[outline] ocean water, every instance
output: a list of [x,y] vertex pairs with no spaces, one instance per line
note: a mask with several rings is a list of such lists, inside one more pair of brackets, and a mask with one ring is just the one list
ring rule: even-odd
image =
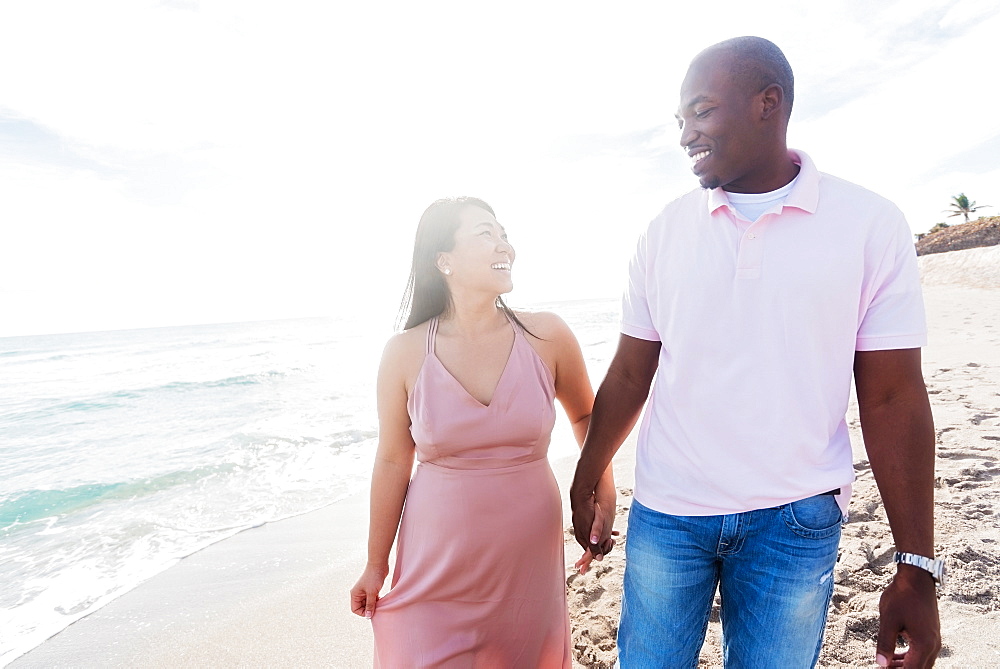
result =
[[[6,664],[74,621],[205,546],[249,528],[321,508],[366,486],[378,437],[373,383],[387,330],[376,335],[360,332],[350,320],[307,319],[0,339],[0,665]],[[593,300],[532,306],[558,312],[576,332],[596,385],[617,342],[618,300]],[[552,457],[572,455],[575,446],[565,420],[560,421],[553,439]]]

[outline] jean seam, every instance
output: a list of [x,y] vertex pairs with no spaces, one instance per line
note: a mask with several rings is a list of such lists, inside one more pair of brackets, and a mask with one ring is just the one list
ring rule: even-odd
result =
[[833,525],[827,528],[820,529],[808,528],[800,524],[795,517],[794,511],[791,507],[791,504],[782,505],[780,516],[782,520],[788,529],[799,536],[808,539],[825,539],[834,535],[842,527],[843,521],[842,514],[839,518]]
[[697,669],[699,663],[701,651],[704,647],[707,630],[709,625],[712,607],[714,606],[715,594],[718,590],[718,578],[716,578],[716,583],[714,587],[712,596],[709,598],[707,608],[704,614],[704,621],[700,637],[702,641],[693,659],[690,669]]
[[[716,546],[716,554],[721,557],[737,554],[742,548],[745,538],[745,527],[747,524],[747,516],[753,512],[745,513],[747,512],[726,516],[734,518],[734,525],[731,532],[732,542],[722,549],[722,542],[724,537],[721,533]],[[723,530],[725,527],[725,523],[723,523]]]
[[729,554],[735,554],[741,551],[745,542],[747,531],[746,527],[749,523],[751,512],[738,514],[735,534],[736,540],[733,546],[729,552]]
[[825,636],[826,623],[828,618],[830,603],[831,603],[834,590],[833,584],[834,578],[831,576],[827,594],[822,622],[822,627],[813,658],[811,667],[815,667],[818,662]]

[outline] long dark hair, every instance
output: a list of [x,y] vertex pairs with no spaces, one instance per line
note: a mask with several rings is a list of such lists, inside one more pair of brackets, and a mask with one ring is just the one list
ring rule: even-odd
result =
[[[410,273],[401,304],[396,324],[406,330],[446,312],[451,306],[451,295],[443,276],[436,264],[438,253],[452,251],[455,243],[455,233],[460,225],[459,214],[465,207],[472,206],[480,208],[495,216],[493,208],[480,198],[468,196],[437,199],[423,212],[417,227]],[[526,332],[530,333],[499,295],[496,299],[496,306]]]

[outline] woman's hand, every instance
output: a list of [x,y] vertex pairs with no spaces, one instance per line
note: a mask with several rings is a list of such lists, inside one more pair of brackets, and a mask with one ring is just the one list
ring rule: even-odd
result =
[[589,548],[585,550],[583,555],[575,562],[574,567],[581,574],[586,574],[590,567],[591,562],[595,560],[599,562],[603,560],[603,555],[609,553],[616,543],[616,538],[619,534],[618,530],[613,530],[611,536],[601,545],[602,553],[595,558]]
[[351,611],[357,615],[369,618],[373,616],[380,591],[389,572],[388,565],[373,565],[369,563],[360,578],[351,590]]
[[[619,536],[619,532],[612,529],[615,516],[614,512],[616,499],[616,493],[612,487],[610,494],[610,502],[607,494],[604,495],[604,502],[598,501],[594,503],[594,522],[591,529],[591,538],[598,538],[594,543],[598,545],[599,551],[595,557],[590,548],[585,549],[584,553],[574,566],[581,574],[585,574],[589,569],[591,562],[595,560],[599,562],[603,560],[603,556],[609,553],[616,543],[615,537]],[[609,513],[605,509],[613,509]]]
[[593,560],[593,556],[589,549],[586,549],[580,559],[577,560],[574,564],[574,568],[577,569],[579,574],[585,574],[589,569],[590,564]]

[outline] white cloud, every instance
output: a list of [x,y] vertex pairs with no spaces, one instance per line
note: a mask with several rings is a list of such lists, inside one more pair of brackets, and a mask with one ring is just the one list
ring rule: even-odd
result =
[[[933,191],[926,181],[926,174],[952,157],[975,150],[982,143],[1000,134],[1000,116],[995,112],[1000,101],[996,92],[980,85],[987,80],[992,56],[991,36],[1000,32],[1000,14],[980,22],[960,39],[951,40],[937,49],[935,53],[893,73],[866,91],[864,95],[815,119],[793,126],[790,134],[797,146],[810,147],[822,169],[867,186],[895,200],[907,215],[914,231],[924,231],[939,220],[937,215],[954,193]],[[977,181],[989,191],[996,192],[999,184]]]
[[815,155],[820,166],[898,199],[918,231],[932,224],[955,183],[980,202],[1000,203],[988,179],[931,170],[997,134],[993,104],[964,104],[955,89],[986,96],[989,35],[997,34],[997,3],[896,2],[876,6],[846,0],[809,6],[787,0],[752,6],[729,1],[709,8],[658,3],[510,3],[482,8],[468,3],[168,2],[109,0],[78,2],[0,4],[0,61],[0,110],[0,143],[0,215],[9,244],[0,249],[0,333],[307,315],[347,310],[390,322],[406,276],[414,227],[423,208],[436,197],[468,192],[493,203],[519,247],[516,301],[615,295],[637,231],[671,198],[695,186],[676,142],[672,121],[680,79],[697,50],[736,34],[760,34],[782,45],[797,72],[797,98],[791,143]]

